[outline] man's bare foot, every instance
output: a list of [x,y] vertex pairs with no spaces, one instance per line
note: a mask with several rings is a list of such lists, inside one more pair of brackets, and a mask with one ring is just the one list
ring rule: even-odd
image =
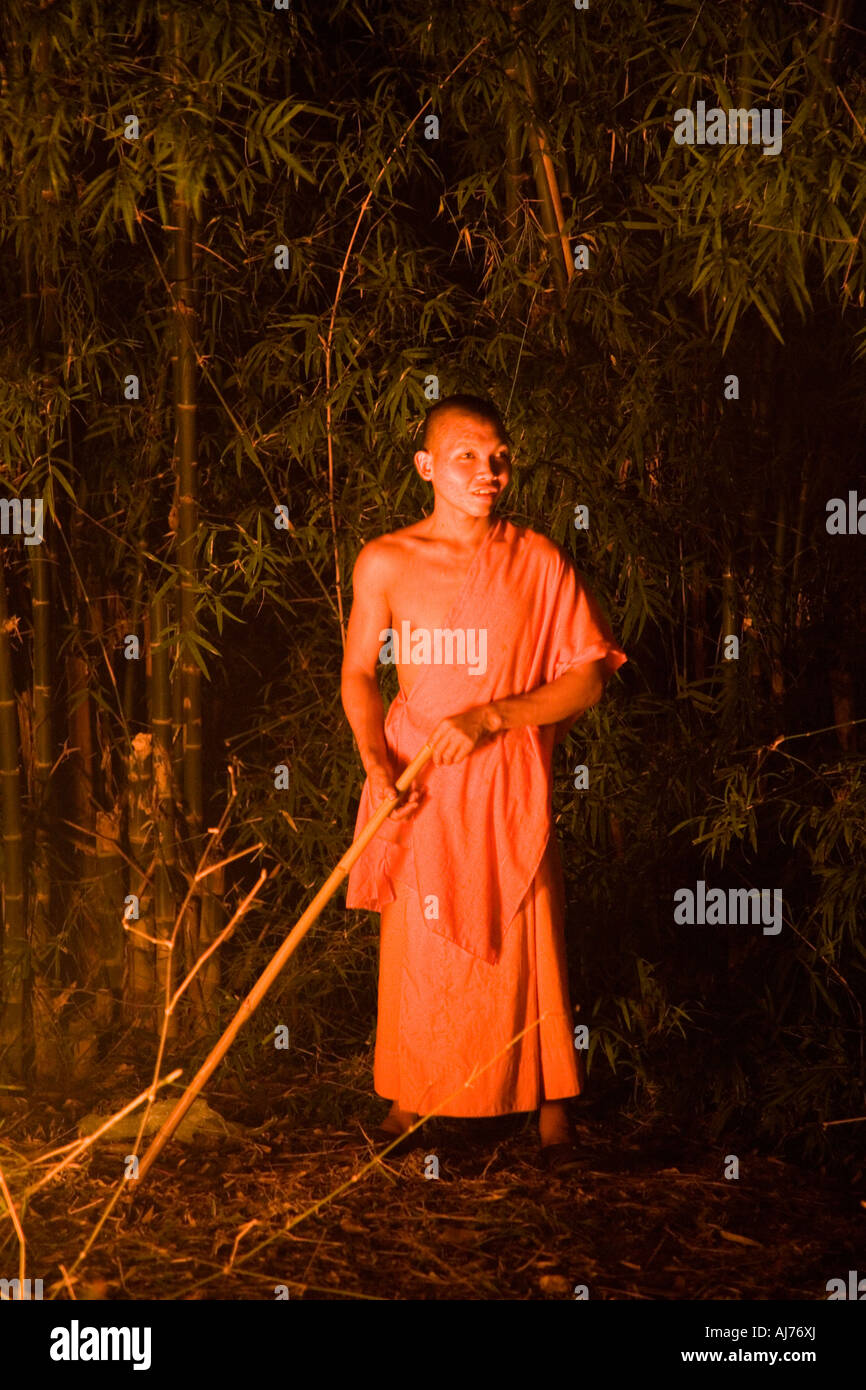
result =
[[553,1145],[573,1143],[573,1136],[568,1116],[567,1106],[564,1101],[542,1101],[539,1112],[539,1132],[541,1144],[544,1149]]
[[395,1136],[403,1133],[411,1127],[418,1119],[418,1115],[412,1112],[401,1110],[394,1101],[390,1111],[380,1127],[384,1131]]

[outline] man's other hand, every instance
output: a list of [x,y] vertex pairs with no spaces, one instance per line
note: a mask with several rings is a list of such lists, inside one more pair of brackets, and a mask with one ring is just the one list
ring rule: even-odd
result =
[[437,726],[429,740],[433,753],[433,761],[435,765],[455,763],[464,760],[480,741],[498,732],[504,722],[492,704],[472,708],[464,712],[444,719]]

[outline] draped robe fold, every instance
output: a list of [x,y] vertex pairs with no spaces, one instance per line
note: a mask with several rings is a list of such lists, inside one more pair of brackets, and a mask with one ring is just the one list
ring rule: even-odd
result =
[[[388,821],[354,865],[348,880],[347,907],[381,911],[379,1006],[374,1079],[376,1092],[419,1114],[492,1115],[536,1108],[541,1101],[580,1093],[581,1086],[566,979],[562,872],[552,826],[552,755],[557,726],[511,728],[480,742],[463,762],[437,767],[429,763],[416,784],[422,792],[420,807],[403,823]],[[486,629],[486,670],[455,664],[424,665],[407,695],[402,690],[388,709],[384,731],[396,774],[405,767],[443,718],[489,702],[530,691],[583,664],[600,661],[605,679],[627,660],[594,599],[564,551],[540,534],[499,519],[491,524],[443,626],[451,632]],[[356,836],[372,813],[369,784],[364,782],[356,825]]]

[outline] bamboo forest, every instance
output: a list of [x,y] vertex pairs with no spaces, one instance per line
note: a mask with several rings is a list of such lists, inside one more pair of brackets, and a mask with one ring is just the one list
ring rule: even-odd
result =
[[[624,1333],[663,1305],[705,1327],[760,1301],[768,1356],[776,1345],[768,1305],[866,1298],[866,935],[866,466],[866,13],[851,0],[309,0],[6,0],[0,11],[0,1300],[53,1303],[52,1361],[107,1358],[99,1327],[124,1301],[160,1305],[263,1301],[617,1301]],[[56,1306],[84,1300],[71,1334]]]

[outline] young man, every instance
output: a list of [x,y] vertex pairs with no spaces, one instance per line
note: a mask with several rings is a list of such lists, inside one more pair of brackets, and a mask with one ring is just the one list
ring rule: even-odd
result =
[[[551,816],[552,747],[581,713],[600,699],[607,677],[627,659],[566,554],[545,537],[492,516],[512,470],[508,437],[495,407],[475,396],[448,396],[429,409],[414,466],[434,490],[434,510],[420,521],[367,543],[358,555],[342,678],[342,700],[367,774],[357,818],[356,834],[426,740],[433,744],[433,759],[350,872],[346,906],[381,912],[379,1003],[374,1070],[375,1091],[393,1102],[382,1133],[394,1137],[430,1111],[451,1116],[487,1116],[537,1109],[543,1158],[552,1167],[572,1166],[576,1157],[564,1100],[582,1090],[566,979],[563,881]],[[396,662],[400,689],[385,718],[376,672],[378,660]]]

